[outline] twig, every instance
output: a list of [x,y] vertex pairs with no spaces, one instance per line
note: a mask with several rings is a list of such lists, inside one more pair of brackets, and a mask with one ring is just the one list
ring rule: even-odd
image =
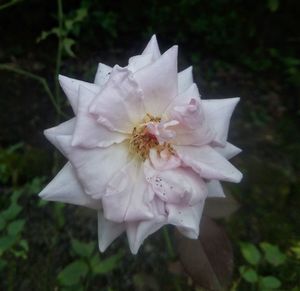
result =
[[12,6],[17,4],[23,1],[24,0],[13,0],[9,2],[4,4],[0,5],[0,11]]

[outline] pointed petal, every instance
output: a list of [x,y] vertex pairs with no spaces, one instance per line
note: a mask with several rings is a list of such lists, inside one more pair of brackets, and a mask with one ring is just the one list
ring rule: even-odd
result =
[[222,156],[209,146],[196,147],[190,146],[175,146],[175,149],[178,155],[182,159],[183,163],[190,167],[202,177],[211,180],[220,180],[233,182],[238,183],[242,178],[242,173],[238,170]]
[[145,114],[143,103],[143,95],[138,85],[132,77],[132,73],[126,68],[122,68],[118,66],[114,66],[111,76],[105,87],[92,103],[89,108],[90,113],[96,116],[98,122],[104,125],[111,130],[123,133],[131,133],[135,125],[141,121]]
[[161,55],[160,52],[157,40],[156,35],[153,35],[150,40],[143,52],[142,55],[145,55],[150,54],[152,57],[152,61],[153,61],[157,60],[160,56]]
[[78,181],[73,168],[70,163],[67,163],[61,170],[53,179],[39,194],[42,199],[50,201],[62,202],[77,205],[84,206],[95,209],[101,209],[101,204],[100,200],[93,200],[90,196],[86,195],[81,185]]
[[166,52],[156,61],[150,65],[145,67],[134,74],[134,77],[143,91],[144,95],[144,100],[146,112],[150,113],[154,116],[159,116],[163,113],[174,98],[177,94],[177,61],[178,47],[174,46]]
[[98,211],[98,240],[99,248],[101,252],[104,252],[107,248],[116,238],[122,234],[125,229],[125,224],[123,223],[117,223],[107,220],[103,215],[102,211]]
[[147,237],[154,233],[164,225],[166,224],[166,216],[161,213],[160,209],[164,207],[163,203],[159,198],[154,198],[152,202],[152,211],[154,215],[153,219],[144,221],[136,222],[128,222],[127,224],[126,231],[130,249],[133,254],[137,254],[138,251],[141,245]]
[[75,126],[76,117],[62,123],[57,126],[47,129],[44,132],[44,134],[49,141],[62,152],[62,149],[61,149],[59,144],[56,139],[57,136],[62,135],[71,136],[73,133]]
[[204,205],[204,201],[193,206],[184,206],[184,207],[177,205],[171,204],[167,204],[166,207],[168,214],[168,223],[172,224],[177,227],[177,228],[181,233],[189,238],[193,239],[197,239],[199,235],[199,226],[203,210]]
[[95,97],[95,93],[84,87],[80,85],[79,94],[78,107],[78,111],[76,121],[75,128],[72,141],[72,146],[79,146],[88,148],[101,147],[106,147],[111,145],[114,143],[120,143],[124,141],[127,137],[126,135],[116,132],[111,131],[102,125],[97,122],[95,116],[91,115],[88,111],[89,106]]
[[97,70],[97,71],[94,82],[97,86],[98,85],[101,89],[108,80],[110,76],[112,69],[111,67],[106,65],[102,63],[99,63]]
[[207,183],[208,193],[208,197],[225,197],[225,195],[222,186],[220,182],[216,180],[212,180],[208,182]]
[[134,221],[148,219],[153,217],[148,204],[149,198],[148,188],[142,171],[139,170],[140,168],[138,161],[132,160],[119,171],[114,176],[109,182],[106,192],[102,199],[104,212],[104,216],[108,219],[115,222]]
[[151,63],[152,63],[152,55],[150,54],[146,54],[144,55],[138,55],[130,58],[129,61],[128,69],[132,72],[134,73],[139,70],[148,65]]
[[83,86],[96,93],[100,91],[100,87],[94,84],[75,79],[71,78],[61,75],[59,75],[59,82],[69,101],[75,115],[77,114],[78,92],[80,84],[82,86]]
[[225,146],[227,138],[230,121],[233,111],[238,102],[239,102],[240,98],[229,98],[225,99],[205,100],[204,99],[202,103],[207,121],[216,133],[214,140],[215,143],[220,146]]
[[128,151],[127,147],[124,143],[111,145],[110,147],[104,148],[86,149],[79,147],[71,147],[71,136],[61,136],[56,138],[63,153],[70,161],[75,170],[76,174],[86,193],[95,199],[100,199],[105,192],[108,182],[116,172],[117,172],[127,163]]
[[215,147],[214,150],[215,150],[227,159],[230,159],[239,154],[242,150],[239,148],[230,143],[226,142],[226,143],[225,147]]
[[[193,83],[193,80],[192,65],[184,70],[178,73],[178,93],[180,94],[187,90]],[[193,97],[195,97],[194,95]]]

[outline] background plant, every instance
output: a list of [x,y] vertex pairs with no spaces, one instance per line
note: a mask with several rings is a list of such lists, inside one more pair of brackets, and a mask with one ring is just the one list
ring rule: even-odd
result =
[[[264,0],[258,3],[248,0],[221,0],[205,1],[197,0],[163,1],[149,0],[141,2],[136,0],[124,1],[69,0],[48,1],[28,0],[20,1],[0,1],[0,31],[1,35],[0,54],[0,106],[2,110],[0,120],[0,290],[58,290],[79,288],[86,290],[196,290],[195,278],[189,278],[181,264],[172,232],[159,232],[147,241],[138,256],[134,257],[127,253],[126,240],[115,242],[105,254],[99,254],[95,244],[97,240],[95,215],[89,211],[62,204],[41,201],[36,194],[51,178],[57,167],[64,162],[59,155],[54,153],[42,135],[42,130],[56,124],[55,119],[63,119],[72,114],[58,85],[57,74],[61,73],[92,82],[98,61],[124,65],[129,56],[138,54],[152,33],[157,33],[163,51],[175,42],[180,45],[180,69],[191,63],[194,67],[195,77],[202,93],[208,98],[242,96],[242,101],[232,123],[231,140],[245,151],[234,162],[246,177],[240,185],[225,187],[241,205],[238,212],[222,221],[233,244],[236,265],[233,275],[233,290],[262,290],[266,289],[297,290],[300,271],[299,257],[300,225],[300,197],[299,94],[300,74],[298,18],[300,6],[297,1]],[[75,270],[79,276],[69,276]],[[96,266],[105,271],[95,271]]]

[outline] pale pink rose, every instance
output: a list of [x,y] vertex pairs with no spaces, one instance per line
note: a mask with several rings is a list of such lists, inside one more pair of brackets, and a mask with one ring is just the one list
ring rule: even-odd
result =
[[167,224],[172,224],[185,236],[195,239],[199,236],[199,225],[206,197],[225,197],[219,181],[239,182],[243,175],[227,160],[241,152],[238,148],[227,142],[227,137],[230,119],[239,98],[208,100],[201,100],[197,87],[193,80],[191,67],[181,72],[177,73],[177,45],[171,48],[161,56],[156,38],[153,36],[142,54],[130,58],[128,66],[123,68],[117,65],[112,68],[103,64],[99,64],[94,84],[62,76],[59,77],[60,83],[73,109],[75,117],[55,127],[46,130],[45,135],[61,152],[69,161],[40,194],[43,199],[64,202],[93,208],[98,211],[99,248],[103,252],[117,236],[126,231],[131,252],[135,254],[145,238]]

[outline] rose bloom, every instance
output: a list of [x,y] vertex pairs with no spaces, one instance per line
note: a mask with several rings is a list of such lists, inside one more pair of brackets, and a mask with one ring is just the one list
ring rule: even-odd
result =
[[161,55],[155,35],[153,36],[141,55],[131,57],[126,68],[116,65],[112,68],[100,63],[93,84],[59,75],[60,83],[73,109],[75,117],[55,127],[45,130],[46,137],[69,161],[39,195],[46,200],[69,203],[96,209],[98,213],[99,248],[103,252],[114,239],[126,231],[131,252],[135,255],[145,238],[167,224],[172,224],[185,236],[196,240],[199,234],[199,225],[206,197],[225,197],[220,181],[240,182],[242,175],[228,160],[240,152],[238,148],[227,142],[227,136],[231,116],[239,98],[208,100],[201,100],[197,85],[193,82],[192,67],[177,73],[177,59],[178,47],[174,46]]

